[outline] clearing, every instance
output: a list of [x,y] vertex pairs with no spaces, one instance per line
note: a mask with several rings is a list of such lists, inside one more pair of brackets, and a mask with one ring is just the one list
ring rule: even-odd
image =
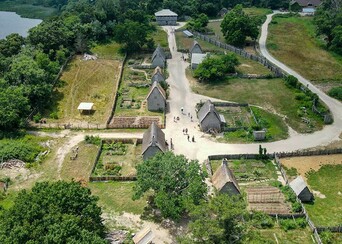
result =
[[[313,113],[310,109],[305,109],[308,105],[310,108],[310,101],[296,99],[298,91],[287,87],[282,79],[248,79],[230,78],[222,81],[207,83],[203,82],[199,82],[193,77],[192,70],[187,69],[186,74],[190,82],[192,89],[195,93],[228,101],[232,101],[242,103],[246,103],[263,107],[268,112],[279,115],[284,118],[286,123],[294,130],[301,133],[308,133],[323,129],[323,123],[322,118]],[[306,117],[311,122],[305,123],[300,116]]]
[[326,92],[332,87],[341,85],[342,75],[342,57],[327,51],[323,48],[324,44],[322,40],[318,40],[315,34],[315,27],[312,17],[292,17],[286,18],[283,16],[275,16],[269,26],[269,33],[267,41],[267,47],[269,51],[274,57],[287,65],[291,68],[310,80],[325,92]]

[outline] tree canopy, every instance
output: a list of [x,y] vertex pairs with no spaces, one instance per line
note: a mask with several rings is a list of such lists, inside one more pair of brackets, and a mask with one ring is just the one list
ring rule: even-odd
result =
[[257,38],[259,33],[258,24],[258,19],[251,17],[244,12],[241,5],[237,5],[230,11],[226,14],[221,24],[221,30],[227,42],[232,45],[238,47],[244,47],[247,37],[250,37],[253,41]]
[[199,15],[192,19],[188,22],[187,23],[187,28],[190,30],[202,32],[204,31],[206,26],[208,25],[209,21],[209,20],[208,16],[202,13],[202,14]]
[[194,72],[194,77],[201,79],[199,80],[208,81],[212,81],[219,80],[223,78],[229,73],[235,73],[235,68],[239,63],[238,59],[237,59],[236,55],[231,53],[231,54],[222,55],[218,56],[211,56],[207,57],[199,64],[197,68]]
[[194,205],[199,204],[201,200],[205,198],[207,191],[205,181],[205,176],[200,167],[197,161],[192,160],[190,161],[182,155],[174,155],[171,151],[164,154],[160,153],[138,165],[137,168],[137,180],[135,186],[133,199],[138,199],[143,196],[143,194],[150,190],[154,190],[154,203],[161,212],[164,217],[169,217],[177,220]]
[[0,234],[0,242],[3,243],[107,243],[104,239],[104,226],[101,219],[101,208],[96,205],[98,199],[90,194],[90,190],[81,186],[80,183],[59,181],[52,183],[44,182],[35,184],[31,191],[23,190],[19,193],[12,207],[8,210],[1,211]]

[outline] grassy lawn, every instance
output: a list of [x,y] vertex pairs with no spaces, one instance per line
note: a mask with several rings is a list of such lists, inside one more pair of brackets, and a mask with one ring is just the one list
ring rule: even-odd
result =
[[138,200],[134,201],[132,199],[134,182],[92,182],[87,186],[92,190],[92,194],[99,197],[99,204],[104,210],[104,212],[112,212],[112,211],[120,213],[123,212],[128,212],[136,214],[142,214],[145,206],[146,206],[146,198],[142,198]]
[[337,226],[342,224],[342,188],[341,190],[342,182],[342,165],[341,164],[337,165],[325,165],[321,167],[318,171],[310,171],[307,177],[308,184],[312,190],[318,191],[326,197],[321,199],[319,196],[315,196],[315,200],[313,204],[305,204],[305,207],[308,212],[310,217],[316,226]]
[[92,144],[88,144],[84,142],[81,142],[78,146],[78,156],[74,161],[69,158],[75,154],[71,152],[65,157],[61,171],[61,178],[64,180],[81,179],[87,181],[88,181],[93,166],[95,161],[96,155],[98,151],[98,146]]
[[24,4],[13,1],[2,1],[4,2],[0,2],[0,11],[8,11],[15,12],[22,17],[29,18],[44,19],[54,15],[58,15],[58,10],[50,7],[36,6],[29,4]]
[[302,106],[300,101],[296,99],[296,95],[295,91],[287,87],[282,79],[239,79],[237,78],[224,80],[224,81],[208,83],[201,83],[194,79],[192,75],[192,71],[188,69],[187,72],[187,76],[191,83],[192,89],[195,93],[202,94],[207,96],[225,100],[251,104],[252,105],[257,105],[262,107],[267,111],[273,113],[275,112],[286,117],[285,122],[295,130],[302,133],[307,132],[307,133],[322,129],[323,125],[322,119],[313,114],[310,109],[307,110],[307,114],[305,115],[311,122],[309,125],[303,122],[300,116],[300,107]]
[[[253,180],[272,179],[277,179],[276,169],[271,160],[252,160],[241,159],[239,160],[229,160],[228,166],[233,172],[237,180],[237,181],[241,182],[253,179]],[[213,173],[217,170],[222,163],[222,160],[211,160],[210,163],[212,167]]]
[[164,48],[168,48],[168,36],[166,32],[159,26],[156,26],[156,31],[151,34],[151,36],[153,39],[156,45],[160,44],[159,45]]
[[[49,119],[49,122],[74,123],[86,122],[104,124],[110,115],[112,103],[115,95],[115,89],[119,73],[120,62],[115,60],[106,60],[102,59],[83,61],[80,56],[76,56],[68,65],[60,78],[61,84],[55,92],[55,101],[52,107],[51,111],[57,113],[59,119]],[[94,102],[94,113],[88,114],[80,114],[77,108],[81,102]]]
[[261,236],[272,243],[277,243],[288,244],[292,243],[303,244],[309,244],[314,243],[311,237],[311,231],[309,227],[307,227],[303,229],[299,228],[292,230],[290,230],[286,231],[282,229],[277,225],[271,229],[264,229],[260,230],[260,232]]
[[[141,144],[136,145],[132,144],[120,144],[117,150],[113,150],[111,143],[105,143],[100,157],[95,169],[93,175],[98,176],[107,175],[128,176],[132,176],[136,175],[136,171],[135,166],[142,162],[142,158],[141,154],[142,152],[142,148]],[[117,145],[119,143],[114,143]]]
[[124,56],[120,51],[121,45],[117,43],[113,42],[112,43],[97,45],[91,48],[91,52],[97,55],[101,59],[120,60],[122,60]]
[[323,48],[323,44],[315,35],[315,27],[312,17],[293,17],[287,18],[275,17],[269,27],[269,34],[267,43],[267,47],[272,55],[316,84],[326,92],[330,87],[341,85],[342,75],[342,57],[327,51]]

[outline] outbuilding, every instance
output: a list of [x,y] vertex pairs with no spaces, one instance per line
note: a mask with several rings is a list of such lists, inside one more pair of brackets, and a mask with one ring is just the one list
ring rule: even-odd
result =
[[309,202],[313,200],[313,195],[310,191],[308,187],[305,182],[301,176],[299,176],[291,182],[290,181],[289,185],[295,193],[300,200],[304,202]]
[[221,166],[217,169],[212,177],[212,182],[214,187],[216,188],[218,192],[226,194],[233,195],[241,194],[238,184],[238,183],[235,177],[229,168],[227,159],[223,159]]
[[163,131],[159,128],[155,122],[153,122],[146,132],[143,135],[142,146],[142,150],[143,160],[147,160],[148,158],[153,157],[156,153],[160,152],[164,153],[167,149],[165,139],[165,135]]
[[166,105],[166,94],[164,90],[157,81],[154,81],[154,82],[146,99],[147,99],[148,110],[151,111],[165,111]]
[[178,15],[170,10],[171,9],[164,9],[155,13],[156,21],[160,26],[175,26],[176,24]]
[[193,56],[191,55],[195,53],[202,54],[203,54],[203,51],[201,47],[197,41],[194,41],[193,45],[192,46],[189,51],[191,56]]
[[221,128],[223,123],[225,123],[222,118],[223,116],[219,114],[214,105],[210,100],[207,100],[203,105],[198,112],[198,117],[200,125],[201,130],[205,132],[221,132]]
[[196,69],[200,63],[204,62],[203,61],[207,56],[207,54],[197,53],[193,53],[191,56],[191,67],[192,69]]
[[152,242],[154,238],[154,234],[150,228],[147,227],[143,229],[136,234],[135,234],[133,238],[133,242],[136,244],[148,244],[152,243]]
[[93,109],[94,103],[88,102],[81,102],[78,107],[77,109],[79,110],[80,114],[85,113],[89,114],[91,113]]
[[293,11],[304,12],[310,10],[310,13],[313,13],[317,7],[321,4],[321,0],[293,0],[291,1],[290,2],[290,10]]

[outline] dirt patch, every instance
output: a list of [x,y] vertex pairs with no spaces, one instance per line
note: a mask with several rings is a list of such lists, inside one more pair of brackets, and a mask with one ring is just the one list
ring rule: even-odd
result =
[[320,192],[318,191],[312,190],[313,194],[318,197],[323,199],[327,197],[326,196]]
[[282,164],[288,168],[288,169],[292,168],[292,167],[297,169],[298,173],[306,180],[307,180],[305,173],[311,170],[318,171],[323,165],[328,164],[334,165],[338,164],[342,164],[342,154],[337,154],[335,155],[313,156],[301,157],[283,158],[280,160]]

